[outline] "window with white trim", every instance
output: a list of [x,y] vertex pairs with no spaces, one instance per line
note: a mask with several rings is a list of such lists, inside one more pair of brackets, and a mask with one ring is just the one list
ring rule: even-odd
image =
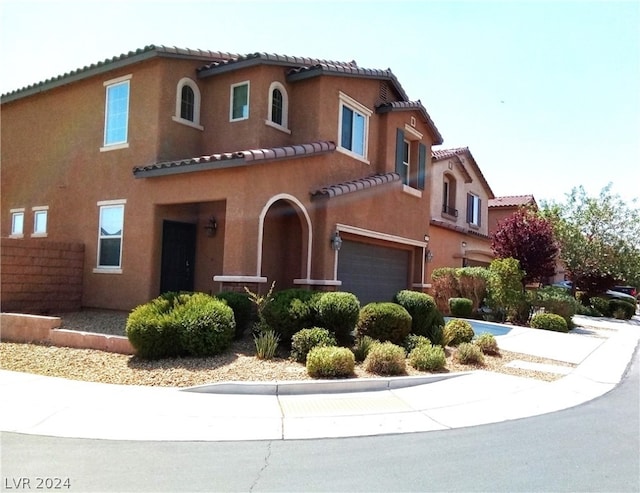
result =
[[288,95],[286,89],[280,82],[275,81],[271,83],[269,90],[269,99],[267,124],[284,131],[288,131]]
[[103,83],[106,89],[105,110],[105,119],[104,146],[113,146],[127,143],[128,135],[129,105],[130,81],[131,76],[124,77]]
[[98,269],[121,269],[123,236],[124,216],[124,209],[125,201],[105,201],[98,203],[99,209],[98,245],[97,262]]
[[406,125],[405,128],[397,128],[396,133],[396,161],[395,171],[400,175],[402,182],[405,186],[405,191],[418,190],[424,190],[426,178],[426,163],[427,147],[420,140],[423,135]]
[[443,177],[442,212],[442,214],[454,217],[458,217],[458,211],[456,207],[456,179],[451,175],[447,173]]
[[249,115],[249,81],[246,81],[231,85],[230,102],[230,121],[236,121],[248,119]]
[[47,236],[48,206],[42,206],[40,207],[33,207],[32,210],[34,212],[33,235],[31,236]]
[[481,223],[481,200],[479,196],[469,193],[467,196],[467,221],[471,226],[480,227]]
[[339,144],[338,149],[359,158],[366,160],[367,156],[369,118],[373,112],[344,93],[340,93],[339,98],[339,136],[338,140]]
[[20,209],[11,209],[12,218],[11,229],[11,237],[22,237],[24,233],[24,208]]
[[173,120],[202,130],[204,128],[200,126],[200,116],[201,96],[200,91],[197,85],[192,79],[185,77],[178,82],[176,92],[176,106],[175,113]]

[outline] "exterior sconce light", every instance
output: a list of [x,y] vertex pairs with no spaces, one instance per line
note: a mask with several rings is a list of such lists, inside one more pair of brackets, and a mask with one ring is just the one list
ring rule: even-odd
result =
[[215,236],[217,229],[217,224],[216,220],[213,216],[211,217],[210,217],[206,224],[204,228],[208,237],[212,237]]
[[467,247],[467,245],[466,241],[462,241],[462,243],[461,244],[463,249]]
[[431,262],[432,261],[434,256],[432,252],[430,250],[426,250],[425,255],[425,259],[427,262]]
[[336,231],[331,239],[331,246],[334,251],[339,251],[342,245],[342,239],[338,231]]
[[429,243],[430,239],[430,236],[427,234],[425,234],[424,237],[424,241],[425,243]]

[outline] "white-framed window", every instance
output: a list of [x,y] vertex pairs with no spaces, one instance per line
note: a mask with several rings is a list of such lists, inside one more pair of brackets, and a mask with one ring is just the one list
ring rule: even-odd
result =
[[250,88],[249,81],[244,81],[236,84],[232,84],[230,90],[230,121],[236,121],[248,119],[249,115],[249,90]]
[[172,119],[175,121],[202,130],[204,129],[200,124],[201,93],[197,85],[192,79],[185,77],[178,82],[176,92],[176,103],[175,114]]
[[33,207],[32,210],[34,215],[33,230],[32,236],[47,236],[48,206],[39,206],[37,207]]
[[127,200],[112,200],[98,202],[99,211],[98,224],[98,238],[97,267],[93,272],[102,272],[107,271],[121,273],[124,220],[124,208]]
[[404,186],[403,190],[418,196],[422,196],[418,192],[425,189],[427,165],[426,157],[427,153],[427,147],[421,142],[422,134],[406,124],[405,127],[396,129],[396,157],[395,170],[400,176]]
[[122,147],[126,147],[128,140],[129,105],[130,83],[131,75],[130,75],[104,82],[106,90],[105,105],[105,115],[104,148],[105,150],[113,146]]
[[24,208],[20,208],[18,209],[11,209],[10,211],[12,216],[11,231],[11,237],[15,237],[19,238],[23,237],[24,231]]
[[467,196],[467,223],[473,226],[480,227],[481,223],[481,204],[482,202],[479,196],[469,193]]
[[456,207],[456,181],[454,177],[446,172],[443,177],[442,214],[454,217],[458,217],[458,211]]
[[269,91],[268,116],[265,122],[266,124],[283,131],[287,133],[291,133],[288,127],[288,95],[286,89],[280,82],[275,81],[270,84]]
[[403,141],[403,148],[402,153],[403,155],[402,160],[404,168],[403,181],[404,185],[410,185],[411,169],[410,163],[411,155],[411,142],[405,138]]
[[369,119],[373,112],[347,95],[341,92],[339,96],[339,121],[338,150],[346,153],[363,160],[367,161]]

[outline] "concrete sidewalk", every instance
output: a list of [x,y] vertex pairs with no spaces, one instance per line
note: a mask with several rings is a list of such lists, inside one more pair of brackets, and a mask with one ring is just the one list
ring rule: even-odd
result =
[[301,439],[371,435],[448,429],[510,420],[552,412],[581,404],[612,390],[622,378],[640,340],[640,317],[635,316],[629,323],[576,317],[576,322],[582,326],[568,334],[515,327],[507,334],[496,338],[501,349],[578,364],[558,381],[549,382],[483,371],[413,377],[324,381],[217,384],[186,389],[99,384],[0,370],[0,388],[3,398],[0,414],[0,431],[66,437],[125,440],[185,440],[208,441]]

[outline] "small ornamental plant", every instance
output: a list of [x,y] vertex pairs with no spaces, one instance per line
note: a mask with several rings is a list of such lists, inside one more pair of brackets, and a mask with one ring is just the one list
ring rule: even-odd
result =
[[292,358],[299,362],[304,363],[310,350],[319,346],[334,346],[337,344],[334,335],[326,329],[317,327],[302,329],[293,335],[292,340],[292,349],[291,354]]
[[529,325],[533,328],[559,332],[568,332],[568,327],[566,321],[562,316],[550,313],[538,313],[533,316]]
[[406,373],[406,356],[403,348],[388,341],[375,344],[370,350],[364,362],[365,369],[369,372],[380,375],[401,375]]
[[445,325],[443,333],[443,338],[446,345],[453,346],[457,346],[462,343],[470,343],[475,335],[472,327],[470,323],[461,319],[451,319]]
[[332,378],[349,377],[353,375],[355,367],[355,358],[353,353],[348,348],[333,346],[319,346],[312,349],[307,355],[306,364],[306,368],[309,375],[314,378]]
[[444,350],[441,346],[433,346],[430,344],[421,344],[414,348],[409,355],[409,365],[419,371],[434,371],[443,369],[446,365],[446,356]]
[[482,352],[478,346],[471,343],[464,342],[459,345],[456,351],[455,355],[455,359],[462,364],[475,365],[484,365],[484,357]]
[[491,355],[495,355],[499,353],[498,345],[496,339],[492,334],[488,333],[482,333],[473,340],[473,343],[478,347],[479,347],[483,354]]
[[371,348],[374,344],[378,342],[374,339],[368,336],[357,337],[353,350],[357,362],[361,362],[365,360]]

